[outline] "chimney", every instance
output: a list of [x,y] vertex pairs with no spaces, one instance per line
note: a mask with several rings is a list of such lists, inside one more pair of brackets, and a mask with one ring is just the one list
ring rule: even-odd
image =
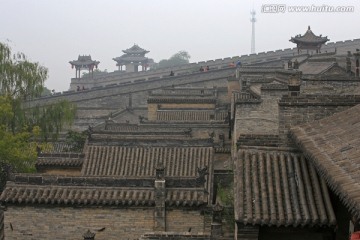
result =
[[349,74],[351,74],[351,60],[348,56],[346,59],[346,72]]
[[290,59],[288,62],[288,69],[293,69],[292,61]]
[[295,97],[300,95],[300,90],[301,82],[299,74],[295,74],[291,75],[288,81],[288,87],[289,93],[288,93],[290,97]]
[[299,70],[299,63],[297,59],[296,58],[293,64],[293,69],[297,70],[298,68]]
[[211,226],[211,236],[214,237],[218,237],[222,236],[222,214],[224,207],[222,206],[218,203],[215,204],[212,209],[213,213],[213,220]]
[[154,215],[155,223],[154,230],[157,231],[166,231],[166,214],[165,207],[166,189],[166,185],[165,187],[166,182],[164,177],[165,175],[165,168],[162,162],[159,162],[156,167],[156,176],[154,188],[155,194],[154,193],[155,203],[155,210]]
[[355,58],[355,75],[356,77],[360,77],[360,62],[359,64],[360,58],[360,50],[358,49],[355,50],[357,51],[353,54]]
[[129,97],[128,108],[131,109],[132,109],[132,95],[133,94],[129,93]]

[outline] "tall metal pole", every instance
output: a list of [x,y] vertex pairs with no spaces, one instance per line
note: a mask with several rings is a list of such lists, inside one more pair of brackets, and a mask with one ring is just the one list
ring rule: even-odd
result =
[[250,13],[251,14],[251,18],[250,20],[252,24],[252,30],[251,45],[251,53],[255,53],[255,25],[256,19],[255,17],[256,13],[253,9]]

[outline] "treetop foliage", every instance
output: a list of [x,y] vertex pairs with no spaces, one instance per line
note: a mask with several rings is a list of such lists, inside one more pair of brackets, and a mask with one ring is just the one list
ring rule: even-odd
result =
[[168,59],[164,59],[160,61],[159,62],[157,67],[160,68],[165,68],[178,66],[182,65],[187,64],[189,63],[189,59],[191,58],[190,54],[186,51],[183,50],[178,52],[173,55]]
[[12,54],[10,47],[5,44],[0,43],[0,177],[4,175],[1,174],[5,169],[11,169],[22,172],[27,171],[33,171],[37,154],[36,150],[50,138],[56,138],[64,127],[71,124],[75,116],[76,106],[67,101],[61,101],[57,103],[45,106],[35,106],[29,107],[27,101],[40,96],[44,90],[44,83],[48,75],[48,70],[38,63],[29,61],[23,53]]
[[30,62],[24,54],[20,53],[12,54],[10,48],[6,44],[0,43],[0,94],[3,95],[9,96],[14,99],[20,98],[23,100],[28,100],[34,97],[38,97],[42,93],[44,85],[45,80],[48,75],[48,70],[44,67],[36,63]]

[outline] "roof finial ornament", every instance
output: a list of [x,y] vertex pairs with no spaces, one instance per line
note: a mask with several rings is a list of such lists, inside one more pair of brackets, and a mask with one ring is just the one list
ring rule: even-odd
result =
[[308,30],[311,30],[310,25],[308,25]]

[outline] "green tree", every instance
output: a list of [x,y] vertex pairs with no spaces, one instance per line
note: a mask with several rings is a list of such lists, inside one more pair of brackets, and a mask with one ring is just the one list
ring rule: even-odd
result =
[[[106,74],[108,73],[107,69],[103,70],[103,71],[99,69],[95,69],[93,72],[94,77],[95,76]],[[92,73],[87,72],[83,72],[82,75],[83,79],[85,77],[91,76],[92,74]]]
[[45,106],[33,106],[30,108],[27,101],[40,96],[44,89],[44,84],[49,71],[38,63],[29,61],[23,53],[12,54],[10,47],[0,42],[0,160],[1,170],[12,168],[16,171],[32,171],[37,153],[35,144],[29,144],[30,141],[34,141],[38,144],[49,138],[56,138],[61,130],[67,125],[71,124],[74,118],[76,109],[74,105],[66,101],[62,101],[57,103]]
[[82,132],[76,132],[71,130],[67,132],[66,139],[66,143],[68,143],[70,147],[70,149],[68,149],[68,151],[73,152],[81,152],[83,148],[88,134],[88,130],[86,130]]
[[165,68],[178,66],[186,64],[188,64],[191,57],[187,51],[178,51],[180,52],[176,53],[173,55],[168,59],[164,59],[160,61],[159,62],[157,67],[160,68]]
[[46,87],[44,87],[42,92],[41,95],[41,96],[45,96],[50,95],[52,94],[51,90]]
[[25,130],[29,132],[36,126],[40,127],[42,137],[47,138],[52,137],[56,137],[63,127],[71,124],[75,115],[75,106],[67,101],[61,101],[51,105],[43,106],[37,106],[27,107],[27,101],[40,96],[45,90],[44,84],[49,71],[38,63],[29,61],[23,53],[12,54],[10,48],[5,44],[0,43],[0,93],[2,103],[9,108],[9,103],[11,106],[11,112],[0,124],[10,131],[14,134]]

